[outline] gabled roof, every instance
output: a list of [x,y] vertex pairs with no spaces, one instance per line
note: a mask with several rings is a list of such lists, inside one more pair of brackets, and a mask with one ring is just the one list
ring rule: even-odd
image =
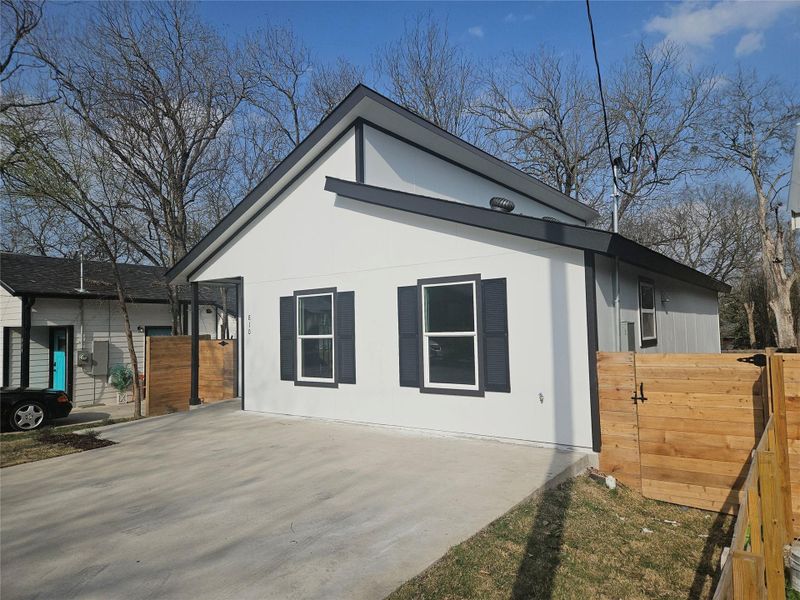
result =
[[[2,252],[0,256],[0,282],[7,291],[16,296],[61,297],[116,299],[116,293],[111,263],[84,260],[84,285],[86,293],[77,292],[80,285],[80,259],[27,255]],[[168,303],[164,277],[165,269],[161,267],[118,263],[118,268],[128,297],[131,301]]]
[[[87,292],[80,292],[80,259],[42,256],[2,252],[0,256],[0,285],[14,296],[25,296],[76,299],[105,299],[116,300],[117,296],[111,263],[105,262],[84,260],[84,287]],[[117,263],[127,300],[131,302],[168,304],[165,275],[165,267]],[[221,305],[216,289],[201,285],[199,291],[201,305]],[[191,301],[190,290],[185,286],[179,286],[178,296],[181,301]],[[235,307],[228,306],[229,312],[235,315]]]
[[507,213],[476,206],[334,178],[327,176],[325,189],[338,195],[366,203],[531,239],[599,253],[618,258],[628,263],[706,288],[720,292],[729,292],[731,288],[726,284],[635,242],[619,234],[597,229],[516,214]]
[[357,122],[365,122],[403,135],[409,142],[425,148],[451,162],[482,175],[505,187],[582,221],[590,222],[599,216],[596,211],[426,120],[364,85],[360,84],[262,181],[174,266],[165,275],[171,281],[184,281],[254,219],[300,176],[315,160]]

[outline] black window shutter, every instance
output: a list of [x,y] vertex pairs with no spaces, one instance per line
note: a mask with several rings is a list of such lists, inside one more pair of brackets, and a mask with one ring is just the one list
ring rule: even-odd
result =
[[355,345],[354,291],[336,293],[336,308],[335,350],[338,376],[337,380],[339,383],[356,384]]
[[296,324],[295,301],[294,296],[280,297],[280,376],[281,380],[292,381],[296,380],[296,339],[295,334]]
[[509,354],[508,341],[507,286],[505,278],[481,280],[482,295],[484,367],[485,391],[510,392]]
[[400,386],[411,387],[420,387],[419,362],[419,339],[418,308],[418,290],[417,286],[398,287],[398,320],[399,342],[399,380]]

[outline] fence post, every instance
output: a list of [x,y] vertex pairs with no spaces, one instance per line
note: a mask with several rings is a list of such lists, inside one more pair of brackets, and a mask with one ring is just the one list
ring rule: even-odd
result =
[[770,388],[770,398],[771,410],[774,420],[777,466],[780,472],[780,490],[783,504],[785,537],[781,542],[788,543],[792,540],[794,528],[791,492],[791,480],[788,450],[788,439],[783,356],[779,354],[769,356]]
[[733,600],[761,600],[767,598],[767,592],[764,580],[764,561],[763,557],[752,553],[739,550],[733,550],[732,555],[733,593]]
[[[761,504],[758,492],[758,486],[757,484],[747,489],[747,498],[748,514],[750,529],[750,551],[755,554],[763,555],[763,550],[764,544],[763,540],[762,525]],[[754,454],[752,468],[758,469],[757,462],[759,458]]]
[[758,469],[761,503],[761,510],[764,540],[764,553],[767,593],[769,600],[785,600],[785,586],[783,556],[784,535],[783,506],[778,485],[776,452],[760,450],[758,454]]

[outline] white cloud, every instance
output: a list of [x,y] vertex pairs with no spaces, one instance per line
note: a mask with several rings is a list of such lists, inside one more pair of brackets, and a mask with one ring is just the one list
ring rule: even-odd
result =
[[749,32],[741,37],[735,49],[735,54],[737,57],[750,55],[764,48],[764,36],[763,32]]
[[483,38],[485,34],[482,26],[473,26],[468,29],[468,34],[474,37],[479,38]]
[[764,42],[763,32],[775,22],[783,11],[800,7],[799,2],[767,2],[722,0],[714,3],[702,3],[692,0],[686,0],[669,10],[669,14],[654,17],[645,24],[645,30],[650,33],[662,34],[665,39],[690,48],[711,48],[718,37],[737,32],[744,32],[736,51],[737,56],[744,55],[760,50]]
[[507,23],[515,23],[521,21],[530,21],[534,19],[534,15],[530,13],[519,15],[512,13],[508,13],[503,20]]

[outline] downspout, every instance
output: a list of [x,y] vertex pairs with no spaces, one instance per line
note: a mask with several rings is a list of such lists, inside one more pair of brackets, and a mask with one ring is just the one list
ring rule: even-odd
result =
[[[621,318],[620,295],[620,264],[619,257],[615,255],[614,260],[613,293],[615,334],[615,349],[618,353],[622,350],[621,345]],[[613,165],[613,189],[612,194],[613,202],[612,229],[614,234],[619,234],[619,192],[616,184],[617,168]]]

